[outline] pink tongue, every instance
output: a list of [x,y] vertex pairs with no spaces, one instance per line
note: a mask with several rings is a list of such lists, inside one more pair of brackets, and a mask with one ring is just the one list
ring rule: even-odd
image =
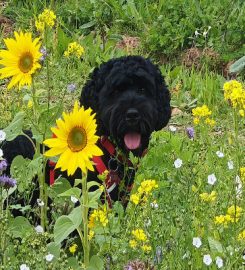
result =
[[141,135],[137,133],[129,133],[124,136],[124,142],[128,149],[131,150],[136,149],[140,146],[141,140]]

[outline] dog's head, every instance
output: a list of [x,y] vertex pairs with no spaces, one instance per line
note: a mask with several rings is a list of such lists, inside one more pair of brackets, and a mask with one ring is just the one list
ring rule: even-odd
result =
[[157,66],[153,65],[150,60],[139,56],[128,56],[110,60],[94,70],[90,76],[90,78],[84,87],[81,95],[80,102],[85,108],[91,107],[97,116],[98,130],[98,135],[105,135],[111,137],[123,151],[131,151],[136,155],[141,155],[144,150],[148,145],[151,133],[155,130],[159,130],[164,127],[168,123],[171,114],[170,103],[170,95],[160,71]]

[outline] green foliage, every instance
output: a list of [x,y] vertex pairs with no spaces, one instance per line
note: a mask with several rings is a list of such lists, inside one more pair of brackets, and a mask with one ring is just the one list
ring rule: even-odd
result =
[[82,221],[82,211],[81,206],[74,208],[72,212],[67,216],[60,216],[57,220],[54,226],[54,240],[56,244],[58,244],[62,242],[68,235],[78,228]]
[[245,67],[245,56],[243,56],[230,66],[229,71],[231,73],[238,73],[244,69]]

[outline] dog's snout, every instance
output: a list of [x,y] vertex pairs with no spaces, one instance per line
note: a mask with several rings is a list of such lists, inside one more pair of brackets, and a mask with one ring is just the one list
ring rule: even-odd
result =
[[131,108],[127,110],[126,115],[126,121],[129,122],[136,122],[140,119],[140,115],[137,109]]

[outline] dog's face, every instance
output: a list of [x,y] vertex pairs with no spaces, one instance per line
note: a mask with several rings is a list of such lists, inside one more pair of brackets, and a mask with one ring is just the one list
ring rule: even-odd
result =
[[99,128],[99,135],[103,135],[110,136],[124,152],[132,151],[136,155],[141,155],[148,145],[150,136],[154,130],[158,130],[167,124],[170,117],[170,99],[168,90],[164,83],[163,79],[157,67],[153,65],[150,61],[138,56],[130,56],[112,60],[104,64],[92,74],[91,79],[84,88],[81,98],[81,104],[86,107],[90,107],[96,112]]

